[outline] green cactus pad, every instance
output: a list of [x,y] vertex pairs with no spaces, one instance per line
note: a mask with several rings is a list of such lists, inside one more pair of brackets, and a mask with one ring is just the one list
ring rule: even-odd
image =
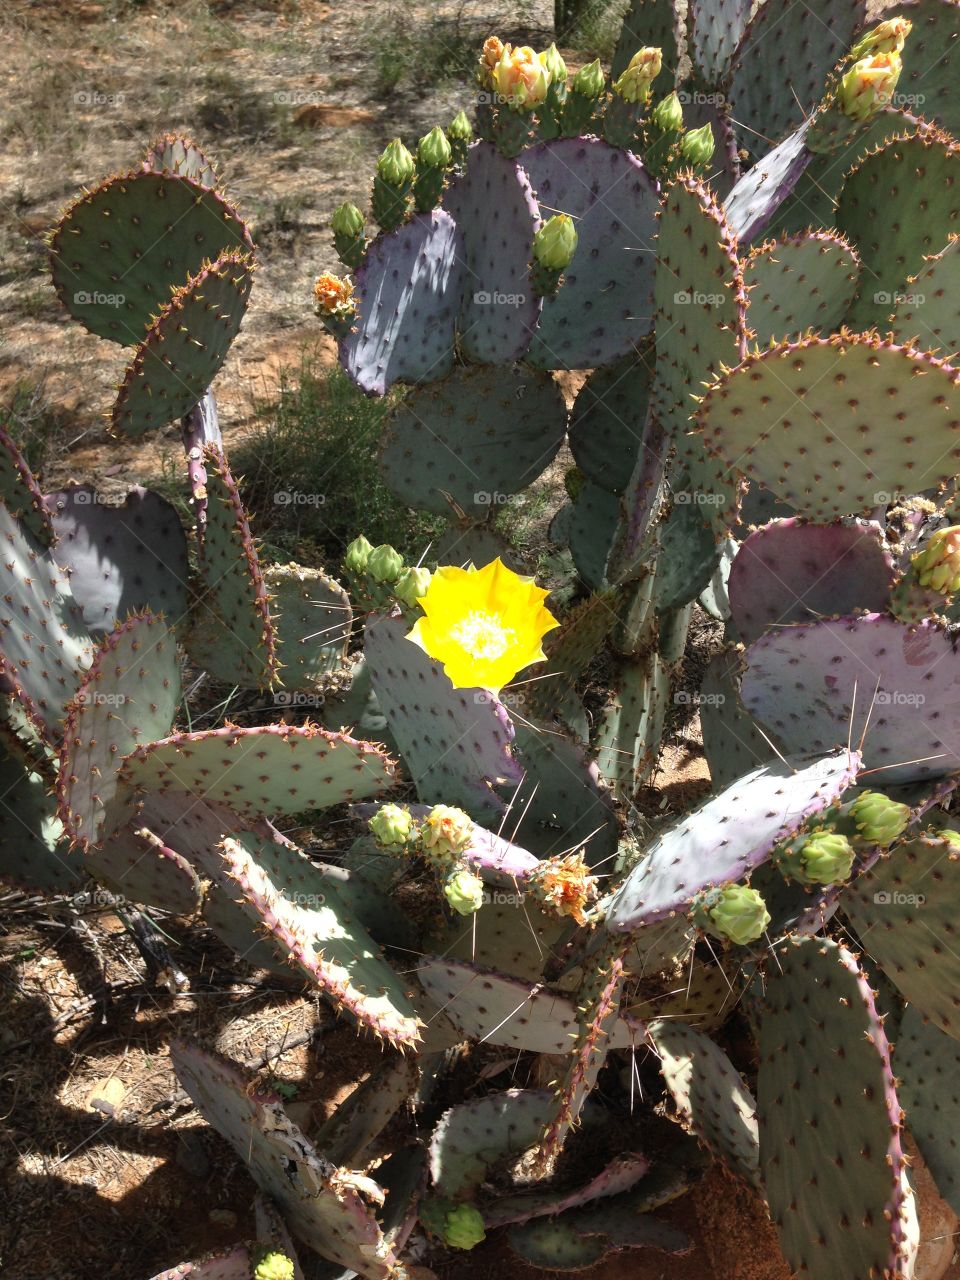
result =
[[119,764],[137,745],[164,737],[170,731],[180,700],[180,671],[175,638],[162,619],[148,613],[130,616],[103,640],[68,709],[60,755],[58,785],[58,814],[71,841],[86,849],[98,842],[106,809],[115,794]]
[[[725,200],[724,211],[730,229],[743,249],[770,227],[783,223],[788,230],[806,230],[810,221],[805,209],[799,228],[788,218],[784,220],[784,210],[793,208],[795,202],[788,198],[801,182],[804,174],[816,159],[805,145],[809,125],[805,124],[789,135],[764,157],[762,164],[756,163],[744,173]],[[824,222],[831,221],[833,201],[828,199]]]
[[741,1077],[725,1053],[702,1032],[674,1019],[659,1019],[647,1025],[647,1032],[659,1057],[664,1080],[682,1121],[692,1129],[714,1155],[724,1160],[733,1171],[758,1188],[760,1184],[759,1145],[755,1100]]
[[83,613],[83,622],[95,638],[103,638],[131,613],[144,609],[163,614],[168,625],[177,626],[186,615],[188,570],[186,540],[175,507],[158,494],[138,486],[128,492],[122,505],[107,501],[90,486],[75,486],[46,496],[45,501],[57,539],[54,558],[67,573]]
[[931,833],[902,841],[842,891],[840,904],[874,959],[905,998],[952,1038],[960,1040],[960,1019],[957,1014],[956,993],[960,979],[960,962],[955,945],[960,889],[960,860],[952,843]]
[[206,159],[199,147],[189,139],[172,133],[162,134],[150,147],[143,160],[143,167],[146,171],[173,175],[186,178],[205,188],[218,188],[220,184],[215,165]]
[[711,525],[727,503],[700,501],[705,498],[726,498],[720,491],[705,493],[700,487],[679,487],[673,498],[673,506],[657,532],[660,544],[654,583],[654,596],[659,613],[689,604],[707,587],[718,568],[724,545],[718,541]]
[[306,859],[301,862],[289,899],[270,870],[269,849],[277,841],[251,832],[226,837],[200,865],[216,886],[238,904],[250,923],[252,933],[261,927],[278,946],[290,965],[314,984],[338,1012],[350,1015],[360,1025],[399,1048],[414,1046],[418,1039],[418,1018],[401,981],[381,955],[377,945],[337,891],[336,881],[315,871]]
[[763,156],[770,148],[811,114],[823,95],[827,76],[866,19],[866,0],[853,0],[838,6],[833,0],[811,0],[798,8],[788,0],[769,0],[758,10],[743,35],[732,62],[728,94],[732,116],[738,123],[738,143],[757,156]]
[[592,137],[559,138],[526,149],[519,158],[541,207],[575,217],[579,244],[557,295],[544,299],[540,321],[527,353],[528,362],[545,369],[595,368],[626,356],[652,327],[651,296],[654,254],[650,252],[656,231],[657,186],[635,155]]
[[616,1157],[602,1170],[580,1186],[565,1191],[556,1189],[525,1191],[502,1197],[484,1214],[484,1222],[488,1229],[525,1222],[548,1216],[553,1216],[602,1200],[624,1195],[636,1186],[650,1168],[650,1160],[643,1155],[627,1154]]
[[506,1239],[516,1254],[534,1267],[550,1271],[584,1271],[609,1255],[633,1248],[650,1248],[664,1253],[683,1254],[691,1252],[693,1244],[681,1230],[645,1214],[611,1216],[603,1209],[587,1208],[555,1218],[540,1218],[510,1228]]
[[594,745],[599,771],[621,801],[628,802],[634,798],[638,785],[649,777],[657,762],[663,725],[670,697],[671,681],[667,671],[655,652],[635,662],[625,663],[620,669],[615,691],[603,709],[597,726]]
[[0,428],[0,501],[17,521],[43,546],[49,546],[54,540],[54,534],[49,515],[44,506],[43,496],[36,481],[25,460],[14,442],[7,432]]
[[957,373],[936,358],[870,335],[840,334],[827,338],[811,337],[754,354],[708,389],[697,417],[705,443],[716,455],[741,468],[806,517],[823,523],[850,514],[867,514],[896,495],[933,488],[953,477],[960,458],[960,388]]
[[955,136],[960,132],[960,111],[956,89],[960,68],[957,57],[960,34],[960,13],[954,0],[909,0],[895,10],[914,23],[902,54],[903,71],[897,86],[895,100],[903,109],[939,122],[947,131]]
[[858,294],[849,311],[848,324],[861,330],[875,324],[883,328],[901,296],[911,292],[907,278],[922,270],[925,258],[944,250],[950,235],[958,230],[955,190],[960,178],[960,147],[948,136],[929,130],[910,136],[897,136],[863,158],[846,176],[836,209],[836,227],[857,247],[863,266]]
[[[542,975],[545,963],[560,956],[559,942],[566,936],[568,921],[540,910],[528,896],[507,881],[501,886],[487,887],[483,908],[475,916],[453,922],[437,938],[431,938],[427,944],[431,950],[454,959],[468,961],[483,967],[499,968],[517,978],[536,982]],[[566,991],[577,981],[569,976],[564,982],[556,984]]]
[[488,1180],[490,1173],[502,1167],[510,1157],[517,1159],[538,1143],[549,1115],[552,1096],[548,1090],[510,1089],[452,1107],[443,1114],[430,1138],[429,1155],[431,1180],[439,1193],[452,1199],[466,1198]]
[[246,687],[271,688],[277,673],[276,633],[269,613],[268,596],[248,518],[225,455],[212,445],[204,451],[207,473],[208,506],[199,559],[202,586],[194,610],[194,627],[187,645],[194,661],[225,682]]
[[[571,998],[541,983],[522,982],[490,970],[436,956],[427,956],[420,960],[415,973],[428,995],[441,1006],[463,1035],[484,1043],[514,1047],[541,1053],[567,1054],[577,1030],[577,1010]],[[623,1047],[631,1043],[631,1031],[625,1023],[616,1023],[609,1047]]]
[[382,793],[394,784],[395,764],[380,747],[310,725],[275,724],[250,728],[227,727],[192,734],[183,733],[137,748],[124,763],[121,776],[132,789],[140,791],[192,791],[207,801],[231,805],[239,814],[250,816],[296,814]]
[[[202,896],[200,882],[188,859],[179,852],[180,839],[174,840],[173,832],[203,827],[208,807],[195,796],[177,791],[138,800],[122,787],[107,811],[102,842],[83,855],[85,864],[98,881],[128,901],[158,907],[178,915],[191,915],[200,908]],[[219,821],[206,823],[205,844],[222,837],[223,825]],[[262,957],[248,953],[249,963],[259,963]],[[268,961],[272,954],[265,946],[263,960]]]
[[632,355],[616,365],[595,370],[584,383],[574,404],[569,431],[569,445],[577,465],[591,482],[612,493],[620,494],[628,487],[641,446],[655,363],[654,352],[649,347],[638,357]]
[[66,706],[75,693],[83,672],[91,661],[92,645],[65,573],[52,559],[50,550],[45,548],[0,504],[0,545],[6,571],[4,597],[6,608],[0,615],[0,675],[46,741],[57,742]]
[[799,828],[804,821],[831,805],[855,780],[860,757],[845,750],[794,766],[779,760],[746,775],[662,832],[627,876],[607,907],[606,925],[609,930],[629,933],[680,911],[686,911],[702,889],[740,881],[769,858],[776,845]]
[[248,229],[234,208],[217,193],[183,177],[147,172],[112,177],[68,207],[51,237],[51,267],[54,285],[64,307],[92,333],[128,346],[142,342],[154,317],[170,299],[171,292],[226,250],[251,251],[253,246]]
[[618,593],[603,592],[593,594],[569,612],[559,628],[546,639],[547,663],[539,671],[542,678],[522,690],[523,712],[527,718],[549,719],[558,704],[576,695],[576,683],[602,648],[615,624]]
[[584,583],[594,591],[604,591],[609,584],[611,572],[610,563],[616,546],[620,517],[620,502],[617,495],[588,481],[579,492],[575,501],[562,508],[555,518],[558,527],[551,526],[550,535],[553,541],[567,541],[578,572]]
[[316,1144],[331,1161],[348,1168],[364,1167],[364,1155],[389,1123],[413,1096],[420,1077],[420,1068],[413,1057],[393,1055],[375,1068],[371,1073],[337,1108],[316,1133]]
[[690,57],[707,84],[717,84],[723,80],[739,43],[744,34],[751,12],[751,0],[695,0],[690,6]]
[[936,351],[951,359],[960,349],[960,258],[957,240],[952,239],[941,253],[930,258],[915,276],[910,277],[894,308],[890,323],[891,330],[898,340],[926,350]]
[[340,345],[340,364],[364,392],[382,396],[396,380],[415,383],[442,379],[453,369],[455,328],[463,280],[463,238],[450,214],[438,209],[429,214],[418,214],[391,232],[382,232],[367,248],[365,259],[356,274],[357,316],[351,331]]
[[[340,668],[344,662],[352,626],[352,610],[347,593],[335,580],[319,570],[290,563],[269,566],[263,570],[264,586],[270,597],[270,617],[277,639],[282,684],[286,690],[311,689],[321,677]],[[284,695],[280,692],[274,696],[278,706],[284,705]]]
[[562,391],[549,374],[518,365],[492,365],[476,368],[460,367],[441,382],[412,390],[390,417],[379,461],[385,480],[406,504],[445,514],[451,510],[446,493],[469,515],[488,515],[493,505],[529,486],[553,460],[563,443],[567,418]]
[[803,333],[810,329],[829,333],[838,328],[856,292],[860,273],[860,260],[854,249],[839,235],[825,230],[790,236],[756,246],[744,263],[743,276],[749,299],[747,322],[758,346]]
[[112,424],[119,431],[134,438],[183,416],[196,407],[222,366],[243,319],[253,281],[253,256],[234,249],[223,252],[214,262],[205,262],[199,271],[174,290],[150,324],[122,381],[113,410]]
[[798,1275],[823,1280],[848,1280],[854,1276],[903,1274],[897,1261],[903,1197],[900,1116],[886,1038],[870,988],[852,953],[831,940],[807,937],[777,948],[777,963],[765,969],[766,992],[759,1032],[760,1063],[757,1098],[760,1127],[760,1160],[765,1194],[787,1263]]
[[698,699],[704,748],[714,788],[718,790],[729,786],[742,776],[772,760],[776,752],[743,705],[739,692],[740,657],[736,649],[729,649],[714,656],[706,667]]
[[589,865],[608,867],[607,861],[617,848],[620,826],[611,794],[601,779],[596,766],[579,744],[547,727],[519,722],[516,727],[516,755],[523,770],[523,779],[519,787],[509,785],[501,790],[510,803],[510,815],[503,824],[503,835],[541,857],[549,857],[581,848]]
[[510,751],[515,730],[504,705],[487,690],[454,689],[440,665],[406,637],[410,627],[401,619],[370,615],[365,632],[365,652],[375,693],[423,803],[445,803],[465,809],[478,823],[500,818],[505,807],[491,788],[504,779],[515,789],[523,773]]
[[960,1044],[924,1018],[921,1010],[910,1004],[905,1011],[897,1036],[893,1058],[893,1068],[898,1080],[898,1097],[907,1114],[908,1126],[935,1181],[938,1190],[956,1212],[960,1211],[960,1161],[955,1136],[960,1119],[960,1099],[957,1095],[957,1081],[960,1077]]
[[659,1020],[682,1023],[700,1032],[708,1034],[716,1030],[726,1022],[737,1007],[743,992],[740,964],[733,955],[724,957],[720,963],[701,961],[694,955],[688,962],[681,990],[671,976],[666,979],[669,985],[667,994],[649,1001],[644,1000],[635,1007],[626,1006],[624,1011],[640,1019],[649,1019],[652,1011]]
[[195,1261],[185,1262],[157,1274],[151,1280],[218,1280],[249,1280],[253,1273],[255,1249],[246,1245],[239,1245],[211,1251]]
[[832,615],[885,610],[889,604],[894,575],[893,559],[876,524],[869,522],[822,525],[805,524],[794,519],[772,520],[745,538],[730,570],[729,593],[732,619],[744,644],[750,644],[770,628]]
[[466,272],[459,315],[460,349],[467,361],[502,364],[523,357],[540,316],[541,300],[533,291],[530,268],[531,248],[539,220],[539,210],[527,176],[517,160],[505,157],[490,142],[477,142],[468,151],[465,171],[452,179],[443,201],[462,235]]
[[298,1127],[287,1116],[277,1095],[258,1087],[256,1081],[231,1062],[196,1045],[174,1039],[169,1051],[180,1082],[205,1118],[233,1148],[258,1185],[275,1200],[293,1234],[323,1257],[356,1271],[367,1280],[387,1280],[396,1258],[384,1242],[373,1210],[365,1203],[347,1171],[342,1171],[321,1156]]
[[71,855],[44,778],[30,770],[0,745],[0,881],[24,890],[55,894],[70,894],[82,889],[86,880],[85,869],[78,855]]

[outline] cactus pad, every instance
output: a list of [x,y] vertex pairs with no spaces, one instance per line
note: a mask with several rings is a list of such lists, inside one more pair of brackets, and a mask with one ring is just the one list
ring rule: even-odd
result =
[[55,538],[49,515],[44,506],[42,494],[33,475],[18,448],[7,432],[0,428],[0,502],[41,545],[49,546]]
[[742,704],[739,687],[740,659],[737,649],[730,649],[713,656],[707,665],[701,685],[699,704],[704,750],[714,788],[721,789],[729,786],[739,778],[771,760],[777,754]]
[[[285,565],[271,565],[263,570],[264,586],[270,597],[270,617],[277,639],[282,683],[286,689],[311,688],[324,675],[340,668],[345,658],[352,625],[352,609],[346,592],[335,580],[319,570],[292,563]],[[283,694],[277,694],[278,705],[283,705]]]
[[889,603],[894,573],[893,560],[876,525],[869,523],[818,525],[804,524],[794,519],[774,520],[754,532],[743,542],[731,568],[728,587],[732,618],[744,643],[749,645],[769,627],[858,611],[884,611]]
[[679,69],[680,49],[684,41],[681,17],[673,0],[631,0],[621,27],[611,66],[611,77],[615,79],[621,75],[636,52],[643,47],[656,47],[662,49],[662,69],[652,87],[656,96],[669,94]]
[[[786,1259],[798,1276],[829,1280],[848,1280],[853,1276],[903,1274],[898,1263],[902,1205],[900,1119],[886,1036],[868,983],[851,952],[824,938],[808,938],[777,948],[778,964],[766,968],[766,998],[760,1025],[760,1061],[757,1102],[760,1125],[760,1156],[764,1190]],[[817,1195],[797,1194],[813,1179]]]
[[194,661],[225,682],[264,688],[272,686],[277,676],[276,634],[269,612],[268,597],[249,521],[225,455],[212,445],[205,450],[208,501],[200,553],[201,590],[194,613],[194,628],[188,644]]
[[579,244],[557,296],[544,299],[540,322],[526,355],[529,362],[546,369],[594,368],[625,356],[652,327],[653,256],[650,250],[655,233],[656,185],[635,155],[594,138],[560,138],[526,149],[519,158],[540,205],[575,218]]
[[839,327],[855,294],[860,274],[860,261],[854,249],[837,233],[820,231],[786,237],[755,246],[744,264],[743,276],[749,299],[747,322],[759,346],[813,329],[829,333]]
[[591,482],[612,493],[623,493],[630,481],[642,443],[655,360],[653,351],[648,348],[637,357],[631,356],[616,365],[596,370],[586,379],[574,403],[569,432],[569,445],[577,465]]
[[[815,158],[805,145],[807,129],[805,124],[777,145],[764,159],[747,170],[727,197],[724,208],[728,225],[742,247],[753,241],[771,225],[778,223],[778,216],[788,198],[801,181],[802,175]],[[804,203],[804,228],[810,220]],[[828,209],[832,209],[832,202],[828,202]],[[829,157],[821,157],[825,163]]]
[[401,619],[370,615],[365,632],[365,652],[375,693],[423,802],[444,803],[465,808],[476,821],[484,822],[502,814],[504,806],[491,788],[502,780],[515,788],[523,773],[510,751],[515,731],[504,705],[487,690],[454,689],[441,666],[407,638],[408,625]]
[[157,1274],[151,1280],[250,1280],[254,1265],[254,1252],[247,1245],[238,1245],[213,1251],[194,1261],[186,1262]]
[[[85,865],[100,882],[129,901],[159,907],[175,914],[190,915],[200,907],[202,895],[197,873],[178,849],[184,842],[173,834],[206,827],[204,834],[210,839],[221,839],[224,828],[220,822],[206,822],[208,807],[191,795],[175,792],[138,801],[122,789],[106,813],[103,842],[83,855]],[[248,933],[244,946],[250,942]]]
[[905,998],[952,1038],[960,1040],[960,1020],[957,1015],[956,995],[960,966],[954,942],[957,930],[957,905],[960,892],[960,860],[951,843],[933,832],[901,841],[844,889],[840,903],[871,955]]
[[149,172],[115,176],[76,201],[64,213],[51,238],[51,269],[56,292],[71,315],[92,333],[127,346],[142,342],[154,316],[169,300],[173,291],[226,250],[252,250],[249,232],[236,210],[215,192],[183,177]]
[[349,1175],[322,1158],[298,1127],[289,1119],[275,1093],[264,1091],[233,1063],[198,1046],[174,1040],[169,1049],[179,1081],[203,1115],[248,1166],[256,1183],[276,1201],[294,1235],[323,1256],[355,1271],[369,1280],[386,1280],[395,1258],[385,1246],[376,1218],[352,1183]]
[[751,10],[750,0],[695,0],[690,7],[690,54],[694,64],[706,82],[713,85],[722,81],[746,28]]
[[559,522],[558,526],[551,525],[550,536],[553,541],[567,541],[579,575],[585,584],[595,591],[604,590],[610,581],[612,571],[611,564],[616,544],[620,518],[620,503],[616,494],[588,481],[576,496],[576,500],[560,509],[555,520]]
[[553,1216],[602,1200],[623,1195],[634,1187],[644,1176],[651,1166],[646,1156],[626,1154],[615,1158],[599,1173],[580,1186],[567,1191],[549,1190],[521,1192],[500,1198],[484,1215],[485,1226],[492,1228],[534,1220],[548,1215]]
[[960,1075],[960,1046],[955,1039],[925,1020],[921,1011],[911,1004],[905,1011],[896,1039],[893,1064],[898,1081],[898,1096],[906,1111],[909,1128],[941,1193],[956,1213],[960,1204],[960,1158],[957,1153],[955,1135],[960,1117],[960,1100],[957,1096],[956,1082]]
[[739,122],[739,144],[757,155],[763,155],[785,135],[810,115],[821,99],[828,74],[851,43],[854,32],[866,22],[866,0],[854,0],[839,6],[831,0],[805,0],[804,7],[797,7],[789,0],[769,0],[759,8],[743,35],[732,62],[728,97],[733,118]]
[[832,804],[855,779],[859,757],[844,750],[795,768],[778,760],[744,776],[660,835],[614,896],[607,909],[606,926],[613,931],[630,932],[686,908],[703,888],[740,880],[768,859],[774,847],[808,818]]
[[535,295],[530,278],[531,245],[541,217],[526,174],[516,160],[504,157],[490,142],[478,142],[469,148],[465,172],[453,178],[444,197],[444,207],[452,214],[463,237],[463,253],[466,269],[459,319],[461,352],[469,361],[503,364],[523,357],[540,316],[541,300]]
[[803,516],[822,522],[849,514],[866,513],[904,493],[911,494],[937,486],[954,476],[960,456],[960,380],[954,370],[936,358],[873,336],[843,333],[828,338],[810,337],[750,355],[738,368],[710,386],[700,407],[698,421],[708,449],[758,480]]
[[680,1021],[659,1019],[647,1025],[647,1032],[659,1057],[664,1080],[683,1122],[697,1134],[713,1154],[725,1160],[732,1170],[743,1177],[755,1187],[759,1187],[759,1147],[755,1100],[726,1054],[703,1033]]
[[453,1199],[464,1198],[481,1187],[491,1172],[504,1164],[508,1157],[518,1158],[538,1143],[548,1116],[552,1097],[548,1090],[511,1089],[454,1106],[444,1113],[431,1135],[429,1151],[431,1180],[442,1194]]
[[906,109],[915,111],[926,119],[939,121],[947,131],[956,136],[960,130],[960,114],[958,110],[956,88],[958,76],[957,52],[960,21],[957,5],[950,0],[908,0],[901,12],[914,24],[902,55],[903,71],[897,86],[897,99],[903,103]]
[[227,804],[246,816],[296,814],[378,794],[394,785],[395,765],[380,747],[310,725],[293,726],[278,724],[247,728],[228,727],[191,734],[183,733],[137,748],[124,763],[121,776],[132,789],[146,791],[189,791],[210,802]]
[[440,383],[412,390],[390,417],[380,459],[385,482],[409,505],[445,514],[451,510],[445,494],[449,494],[468,515],[488,515],[492,504],[527,487],[549,466],[564,441],[567,415],[561,390],[549,374],[517,365],[506,367],[492,365],[479,368],[458,368]]
[[169,626],[175,626],[186,614],[188,569],[186,540],[175,508],[158,494],[138,486],[129,491],[122,505],[108,503],[90,486],[77,486],[45,496],[45,504],[58,540],[54,554],[57,563],[69,573],[71,585],[82,607],[84,624],[95,638],[103,638],[131,612],[146,609],[163,614]]
[[506,1238],[515,1253],[534,1267],[550,1271],[582,1271],[610,1255],[632,1248],[650,1248],[669,1254],[687,1254],[694,1248],[689,1238],[680,1230],[651,1216],[641,1213],[630,1215],[612,1214],[602,1206],[569,1212],[558,1218],[540,1218],[510,1228]]
[[858,296],[850,310],[848,321],[855,329],[884,324],[897,305],[898,295],[909,293],[908,278],[922,269],[925,257],[941,252],[957,228],[956,200],[953,193],[960,178],[960,147],[953,140],[930,130],[907,137],[897,136],[866,156],[846,176],[836,210],[836,226],[857,248],[864,266]]
[[[270,873],[270,845],[281,843],[252,831],[224,839],[200,864],[216,886],[239,904],[254,931],[260,926],[278,946],[291,966],[314,984],[339,1013],[346,1012],[362,1026],[400,1048],[414,1045],[418,1039],[418,1019],[400,980],[386,961],[332,878],[325,876],[304,859],[297,861],[288,898],[280,876]],[[289,858],[282,865],[288,870],[292,864]]]
[[863,740],[863,769],[883,769],[875,778],[884,785],[939,777],[955,772],[960,765],[957,751],[960,709],[956,676],[959,660],[947,630],[927,620],[912,628],[885,615],[869,614],[859,618],[829,619],[770,632],[750,646],[746,654],[746,672],[741,683],[744,706],[779,742],[786,752],[832,750],[841,742]]
[[353,329],[340,345],[340,363],[359,387],[370,394],[383,395],[395,381],[422,382],[444,378],[453,367],[455,327],[464,271],[462,235],[450,215],[438,209],[429,214],[417,214],[394,231],[381,233],[371,244],[356,275],[357,315]]
[[960,350],[960,304],[957,299],[960,288],[960,255],[957,250],[957,241],[953,236],[947,247],[939,254],[928,259],[918,273],[908,280],[905,291],[895,306],[891,321],[892,331],[901,342],[911,342],[925,350],[937,350],[950,357]]
[[43,736],[56,739],[68,703],[74,695],[84,669],[89,665],[92,647],[65,573],[54,563],[49,552],[26,529],[21,527],[7,509],[0,504],[0,560],[5,570],[5,589],[0,611],[0,674]]
[[125,375],[113,409],[113,426],[122,432],[135,437],[185,415],[197,406],[224,362],[244,316],[253,279],[253,256],[229,249],[173,290],[170,300],[162,306],[148,328]]
[[79,857],[70,853],[43,778],[29,770],[20,760],[9,754],[5,747],[0,748],[0,881],[24,890],[54,894],[74,893],[83,887],[85,869]]
[[59,816],[70,839],[85,849],[98,842],[106,808],[115,793],[118,769],[122,760],[139,744],[166,736],[172,726],[180,698],[179,665],[175,639],[162,619],[148,613],[130,616],[102,641],[68,711],[61,751],[57,790]]

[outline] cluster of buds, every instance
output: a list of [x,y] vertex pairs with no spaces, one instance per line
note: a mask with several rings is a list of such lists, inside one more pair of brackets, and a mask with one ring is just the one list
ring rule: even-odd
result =
[[458,1203],[446,1197],[426,1196],[420,1203],[420,1222],[429,1234],[439,1239],[450,1248],[469,1251],[485,1239],[484,1223],[481,1213],[468,1203]]
[[892,800],[881,792],[863,791],[846,810],[846,820],[854,827],[855,837],[869,846],[887,848],[902,835],[910,821],[911,813],[909,806]]
[[882,109],[890,104],[902,70],[902,64],[899,52],[876,53],[857,61],[842,77],[837,95],[837,104],[843,115],[852,120],[861,123],[868,121]]
[[314,288],[316,311],[327,329],[339,340],[346,336],[350,329],[356,314],[356,304],[353,283],[347,278],[338,276],[329,272],[324,272],[317,278]]
[[784,846],[775,856],[776,866],[786,878],[808,885],[829,885],[845,883],[851,876],[856,851],[847,836],[838,831],[822,829],[802,836]]
[[560,916],[572,918],[577,924],[583,926],[588,924],[587,909],[596,899],[598,879],[589,872],[583,853],[579,852],[570,855],[545,859],[527,879],[528,892],[544,909]]
[[442,804],[435,805],[419,824],[406,807],[387,803],[368,821],[369,829],[380,847],[390,854],[422,859],[441,882],[443,895],[449,907],[459,915],[470,916],[480,909],[484,901],[484,887],[482,879],[471,869],[464,856],[474,839],[474,823],[463,810]]
[[293,1261],[288,1255],[273,1249],[269,1249],[261,1253],[252,1273],[253,1280],[295,1280],[295,1269]]
[[374,547],[362,534],[346,547],[343,565],[353,584],[359,603],[368,608],[379,608],[391,602],[400,604],[406,613],[418,612],[418,601],[427,591],[431,578],[430,571],[420,566],[407,566],[399,552],[388,543]]
[[644,47],[634,54],[627,67],[613,85],[613,92],[628,102],[634,104],[644,104],[649,101],[653,83],[660,74],[662,67],[662,50],[654,47]]
[[948,597],[960,590],[960,526],[951,526],[935,531],[922,550],[913,556],[911,562],[920,586]]
[[747,885],[735,883],[703,892],[693,904],[691,915],[692,922],[699,928],[723,940],[730,941],[737,945],[748,945],[762,937],[771,919],[764,900],[759,892]]

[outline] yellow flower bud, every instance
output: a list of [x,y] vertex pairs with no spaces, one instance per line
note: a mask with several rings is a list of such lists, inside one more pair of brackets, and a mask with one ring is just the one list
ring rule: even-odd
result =
[[863,122],[869,119],[890,103],[902,70],[902,65],[899,53],[895,52],[882,53],[858,60],[842,78],[838,94],[838,103],[842,112],[851,119]]
[[503,55],[492,73],[493,87],[505,102],[514,107],[525,110],[533,108],[543,102],[549,89],[550,79],[548,72],[534,50],[528,46],[514,48],[506,45]]
[[625,70],[613,85],[614,91],[630,103],[646,102],[649,98],[653,81],[659,76],[662,68],[662,53],[659,48],[645,47],[638,51],[633,57]]
[[948,596],[960,591],[960,526],[951,526],[935,532],[922,550],[912,557],[912,564],[917,574],[918,583],[922,586]]
[[858,60],[870,55],[881,53],[902,52],[906,40],[912,29],[913,23],[900,15],[884,21],[865,35],[851,48],[850,55],[851,59]]

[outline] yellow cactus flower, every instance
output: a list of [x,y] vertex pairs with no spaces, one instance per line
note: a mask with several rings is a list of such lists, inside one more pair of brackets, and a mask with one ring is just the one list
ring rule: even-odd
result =
[[492,73],[493,87],[503,99],[515,108],[530,109],[542,103],[546,97],[550,84],[550,75],[534,50],[530,46],[512,47],[507,45],[500,60]]
[[874,55],[857,61],[842,78],[838,93],[838,100],[841,111],[850,118],[862,122],[869,119],[890,104],[902,70],[902,65],[899,53],[893,52]]
[[545,634],[560,625],[543,603],[549,592],[536,586],[532,578],[520,576],[504,565],[499,557],[481,569],[443,566],[434,573],[426,593],[418,599],[426,617],[419,619],[407,637],[441,664],[455,688],[484,688],[499,692],[522,668],[545,658],[541,643]]
[[547,908],[562,916],[568,916],[581,926],[587,923],[585,912],[587,907],[597,896],[597,878],[591,874],[582,853],[548,859],[536,870],[529,882],[532,893]]
[[321,314],[339,317],[352,314],[355,310],[356,304],[353,298],[354,286],[350,280],[325,271],[317,278],[314,289],[318,309]]

